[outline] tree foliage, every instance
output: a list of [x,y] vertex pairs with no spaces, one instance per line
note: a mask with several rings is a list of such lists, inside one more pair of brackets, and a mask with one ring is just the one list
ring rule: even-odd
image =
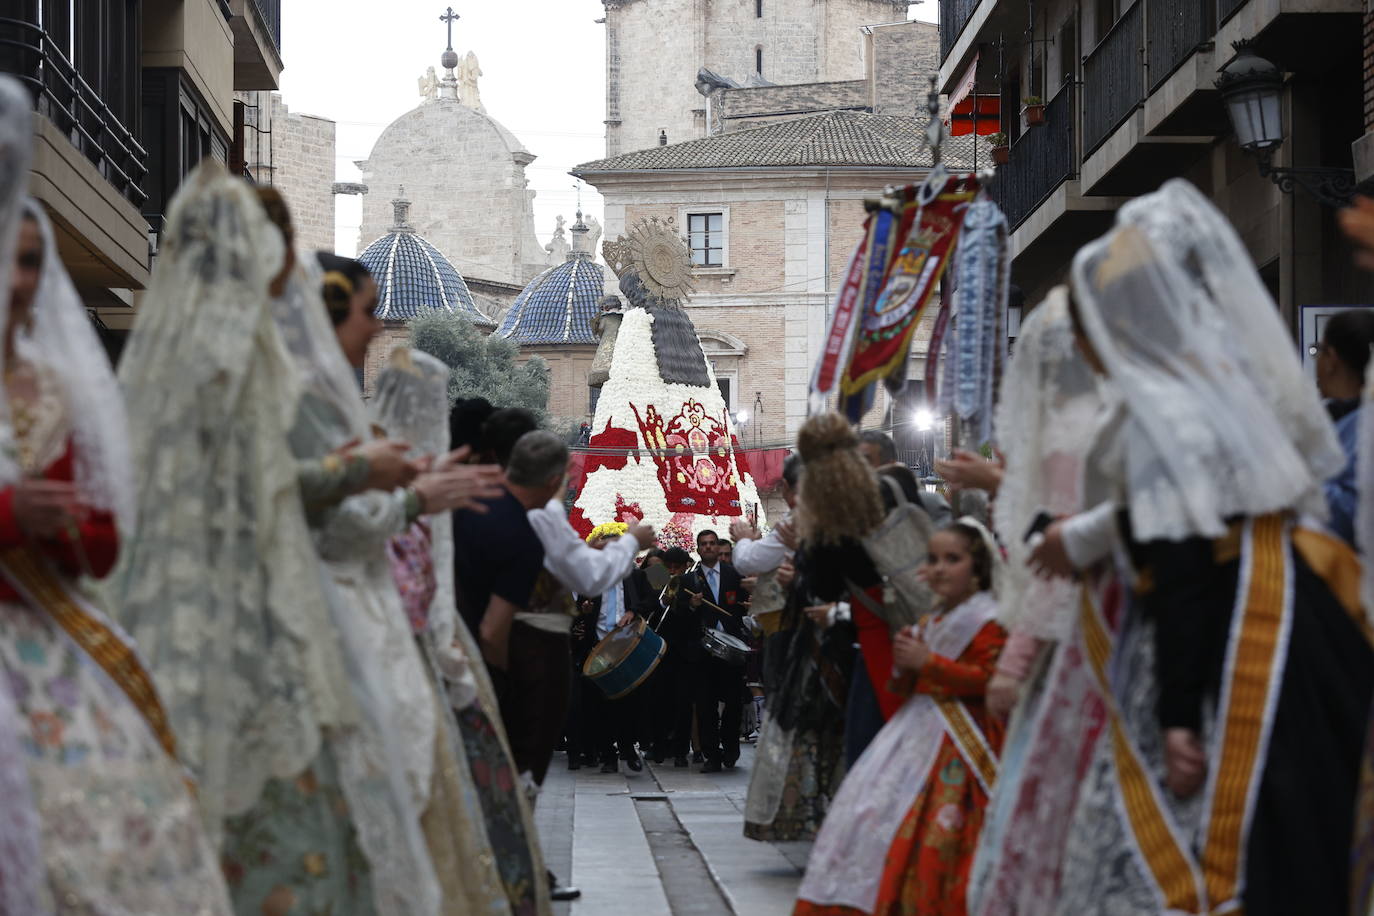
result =
[[449,385],[450,404],[461,398],[483,397],[496,407],[521,407],[534,411],[543,421],[549,397],[550,375],[546,362],[536,355],[523,364],[517,363],[518,349],[510,340],[493,335],[486,336],[465,317],[435,308],[411,320],[409,324],[412,346],[441,360],[452,369]]

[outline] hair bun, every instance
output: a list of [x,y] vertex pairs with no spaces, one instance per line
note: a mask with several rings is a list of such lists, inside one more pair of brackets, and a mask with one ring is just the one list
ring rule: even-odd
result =
[[797,448],[804,464],[808,463],[841,449],[858,448],[858,438],[853,428],[843,416],[833,411],[828,411],[809,418],[800,429],[797,441]]

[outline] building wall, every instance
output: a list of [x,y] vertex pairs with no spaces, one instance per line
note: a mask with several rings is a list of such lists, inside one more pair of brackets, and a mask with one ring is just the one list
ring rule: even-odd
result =
[[[823,342],[835,290],[863,231],[864,201],[887,185],[919,180],[919,175],[860,175],[817,172],[772,173],[745,178],[726,173],[684,172],[632,183],[588,176],[606,198],[606,237],[613,240],[642,218],[676,216],[694,210],[724,210],[730,213],[725,272],[698,270],[698,292],[689,300],[688,310],[718,375],[731,378],[735,410],[750,410],[751,420],[741,435],[747,445],[790,445],[807,414],[810,376]],[[927,322],[918,332],[909,378],[921,375],[929,329]],[[869,427],[886,425],[889,400],[882,391],[863,423]],[[718,338],[738,340],[742,354],[730,353]]]
[[336,122],[317,116],[291,112],[279,93],[249,93],[252,104],[259,105],[258,116],[266,115],[267,143],[257,147],[252,141],[253,131],[247,131],[247,164],[261,182],[271,184],[282,193],[291,208],[298,244],[302,249],[333,251],[335,247],[335,201],[333,192],[336,154]]
[[924,111],[929,90],[929,76],[938,72],[940,63],[939,27],[932,23],[911,21],[875,27],[868,30],[866,55],[870,64],[871,104],[874,114],[914,117],[918,110]]
[[180,68],[186,72],[196,88],[209,104],[217,121],[225,133],[232,134],[233,122],[232,108],[234,87],[233,33],[216,0],[145,0],[143,11],[143,66]]
[[660,130],[666,131],[670,144],[706,135],[705,100],[695,89],[696,72],[703,66],[743,85],[756,70],[756,49],[763,48],[763,78],[778,84],[830,82],[865,78],[861,26],[905,19],[907,3],[897,0],[763,0],[763,17],[757,17],[756,0],[603,0],[606,6],[607,46],[607,156],[612,156],[657,144]]
[[534,356],[540,356],[547,362],[550,373],[550,389],[547,410],[554,423],[567,422],[574,427],[583,422],[590,422],[592,418],[588,378],[597,347],[593,345],[559,346],[522,346],[517,361],[522,364]]
[[525,167],[536,158],[524,150],[517,139],[487,115],[449,99],[428,100],[390,125],[378,140],[362,170],[370,191],[363,199],[359,250],[389,231],[394,221],[392,202],[402,187],[412,204],[409,219],[412,226],[440,250],[462,274],[522,286],[548,265],[548,254],[536,239],[532,206],[534,192],[529,190]]

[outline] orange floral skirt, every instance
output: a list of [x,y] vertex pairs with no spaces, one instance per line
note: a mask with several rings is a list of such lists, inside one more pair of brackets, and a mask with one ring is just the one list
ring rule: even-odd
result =
[[[888,850],[874,913],[861,916],[964,916],[967,912],[967,885],[988,798],[949,737],[945,736],[929,779],[909,811]],[[847,906],[819,905],[800,899],[794,908],[794,916],[855,916],[862,912]]]

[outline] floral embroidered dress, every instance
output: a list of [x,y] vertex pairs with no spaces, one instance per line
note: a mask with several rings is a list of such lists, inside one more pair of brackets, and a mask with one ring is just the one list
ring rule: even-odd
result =
[[[114,518],[109,512],[90,511],[65,533],[41,542],[27,538],[15,523],[13,486],[0,490],[0,560],[10,572],[0,584],[0,665],[13,718],[0,727],[17,730],[17,749],[26,765],[33,809],[41,826],[41,866],[45,872],[33,912],[75,912],[101,914],[226,914],[231,912],[224,884],[181,769],[164,748],[169,732],[157,733],[149,721],[163,722],[154,694],[142,709],[68,631],[117,633],[98,612],[72,593],[78,575],[103,576],[112,568],[119,547]],[[31,362],[10,365],[6,386],[28,388],[30,396],[9,398],[21,469],[26,475],[71,482],[76,459],[63,401],[52,372]],[[49,590],[26,587],[27,599],[11,583],[12,572],[32,563],[44,566],[37,579],[21,572],[17,580],[27,584],[45,580],[59,587]],[[116,634],[117,652],[133,666],[132,649]],[[0,744],[1,757],[16,734],[11,732]],[[0,826],[0,832],[16,830],[12,821]],[[16,800],[11,794],[3,807],[8,811]]]
[[925,625],[933,657],[915,680],[913,695],[879,733],[845,779],[818,836],[794,912],[798,916],[837,916],[841,914],[908,914],[960,916],[966,912],[966,887],[1001,742],[1001,728],[985,712],[984,694],[1007,634],[996,622],[997,604],[991,594],[984,591]]

